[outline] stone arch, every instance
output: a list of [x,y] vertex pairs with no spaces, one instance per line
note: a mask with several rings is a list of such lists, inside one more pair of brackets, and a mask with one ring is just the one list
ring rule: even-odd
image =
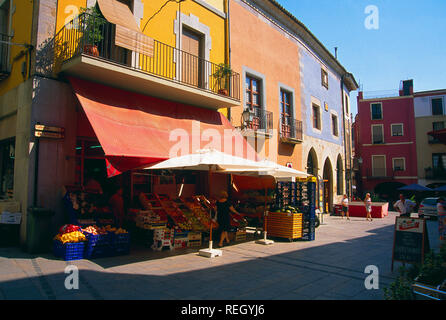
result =
[[337,158],[336,165],[336,185],[337,195],[343,195],[344,193],[344,184],[345,178],[342,158],[340,154],[339,154]]
[[317,155],[314,149],[315,148],[311,148],[309,152],[308,152],[306,168],[307,169],[307,173],[312,175],[316,177],[318,176],[318,160]]
[[325,212],[331,212],[333,208],[333,168],[329,157],[327,157],[324,163],[323,170],[323,175],[322,175],[324,182],[323,198],[324,208],[323,208]]

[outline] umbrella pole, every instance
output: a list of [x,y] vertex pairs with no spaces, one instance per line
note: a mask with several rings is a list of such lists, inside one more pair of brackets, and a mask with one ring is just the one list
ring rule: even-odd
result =
[[[210,201],[209,201],[210,221],[210,231],[209,244],[209,248],[199,250],[199,255],[210,258],[213,258],[218,256],[222,256],[222,251],[217,249],[213,249],[212,232],[213,227],[212,214],[212,207]],[[211,174],[211,168],[208,173],[209,197],[210,199],[211,194],[210,190],[211,188],[211,184],[210,180]]]
[[267,239],[267,214],[268,216],[267,207],[267,188],[264,184],[265,193],[264,202],[264,225],[263,232],[264,236],[263,240],[260,240],[256,241],[256,243],[265,245],[269,245],[274,243],[274,241],[270,240]]
[[210,235],[209,246],[209,250],[212,250],[213,248],[212,232],[213,230],[212,213],[212,209],[210,207]]
[[265,186],[265,191],[264,208],[264,241],[268,240],[267,239],[267,189]]

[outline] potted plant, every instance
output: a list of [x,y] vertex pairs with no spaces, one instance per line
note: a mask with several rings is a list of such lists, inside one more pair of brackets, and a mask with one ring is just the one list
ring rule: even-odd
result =
[[230,66],[226,64],[222,63],[218,65],[217,69],[213,75],[218,84],[218,92],[219,94],[228,95],[228,91],[227,86],[229,81],[228,80],[229,78],[232,74],[232,70]]
[[83,36],[83,52],[95,56],[99,57],[99,52],[97,44],[101,42],[104,38],[103,33],[102,26],[106,24],[106,21],[103,17],[97,6],[95,6],[88,8],[80,8],[81,16],[81,21]]

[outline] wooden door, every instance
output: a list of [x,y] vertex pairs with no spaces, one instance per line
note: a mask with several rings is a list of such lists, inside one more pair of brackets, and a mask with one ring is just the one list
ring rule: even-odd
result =
[[182,40],[182,82],[195,86],[201,86],[201,69],[202,63],[201,58],[201,44],[202,40],[200,35],[189,30],[183,29]]
[[329,180],[324,180],[324,206],[325,212],[329,212],[330,194],[330,185]]

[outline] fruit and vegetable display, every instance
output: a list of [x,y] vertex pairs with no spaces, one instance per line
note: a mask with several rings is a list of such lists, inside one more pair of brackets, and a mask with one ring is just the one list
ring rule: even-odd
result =
[[94,226],[89,226],[81,230],[84,232],[95,235],[104,234],[108,233],[107,232],[104,228],[97,227],[96,225],[92,225]]
[[[184,203],[195,216],[197,219],[203,226],[205,230],[209,230],[211,225],[210,210],[208,206],[211,203],[203,196],[195,196],[195,197],[184,199],[182,199]],[[218,223],[213,222],[212,226],[214,229],[218,228]]]
[[76,231],[72,232],[61,234],[60,233],[55,236],[54,240],[58,240],[59,241],[63,244],[70,243],[75,243],[87,241],[87,239],[85,235],[81,232],[79,231]]
[[70,224],[66,224],[59,228],[59,234],[62,235],[66,233],[71,233],[76,231],[80,231],[81,229],[81,227],[76,225]]
[[276,208],[271,210],[271,212],[275,212],[290,213],[299,213],[299,210],[297,208],[288,205],[281,208]]

